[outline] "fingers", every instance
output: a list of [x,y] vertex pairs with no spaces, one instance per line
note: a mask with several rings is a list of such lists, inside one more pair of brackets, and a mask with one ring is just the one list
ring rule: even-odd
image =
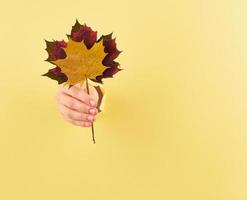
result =
[[89,106],[97,107],[96,106],[96,100],[94,96],[92,95],[88,95],[86,91],[85,92],[85,87],[84,89],[77,86],[72,86],[71,88],[63,87],[61,87],[61,91],[66,94],[70,96],[75,98],[80,101],[83,102]]
[[73,110],[84,113],[97,114],[98,112],[97,108],[88,105],[83,102],[82,102],[76,98],[73,97],[66,94],[62,92],[59,92],[57,95],[57,99],[58,103],[63,105]]
[[95,121],[96,117],[95,115],[89,114],[78,112],[67,107],[61,104],[60,104],[58,108],[61,114],[63,115],[64,119],[73,124],[78,126],[87,127],[91,126],[94,121]]
[[74,125],[84,127],[89,127],[93,124],[91,122],[83,121],[78,121],[72,120],[66,116],[64,116],[64,119],[69,122],[73,124]]
[[65,120],[75,125],[83,127],[90,127],[95,120],[96,119],[96,115],[98,111],[96,107],[98,99],[97,100],[98,96],[95,93],[94,89],[91,85],[90,95],[88,95],[85,86],[81,87],[77,86],[78,85],[73,86],[70,88],[64,87],[64,85],[62,85],[56,96],[58,108]]
[[93,122],[95,119],[96,118],[95,115],[89,114],[78,112],[67,107],[62,105],[60,105],[59,108],[59,110],[63,115],[72,120],[79,121],[86,121]]

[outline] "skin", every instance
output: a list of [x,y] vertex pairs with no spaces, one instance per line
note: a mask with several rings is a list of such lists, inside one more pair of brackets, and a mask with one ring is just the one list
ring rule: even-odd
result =
[[79,85],[75,85],[70,88],[69,88],[63,84],[61,84],[59,89],[56,95],[56,99],[59,112],[61,113],[64,119],[74,125],[84,127],[90,127],[95,120],[96,120],[96,116],[98,112],[97,108],[96,108],[98,100],[99,99],[98,94],[96,90],[93,86],[89,85],[89,96],[87,93],[86,85],[81,86]]

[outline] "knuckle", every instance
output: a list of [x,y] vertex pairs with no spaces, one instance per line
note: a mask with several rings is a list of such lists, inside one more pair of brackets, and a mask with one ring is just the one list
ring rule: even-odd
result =
[[68,100],[68,107],[69,107],[73,108],[74,106],[74,101],[70,100]]
[[83,127],[83,124],[81,122],[77,121],[73,121],[73,123],[74,125]]
[[82,127],[86,127],[83,122],[82,124],[81,122],[80,126]]
[[80,125],[82,127],[86,127],[84,122],[81,122]]
[[82,103],[83,104],[78,105],[78,110],[82,111],[82,112],[87,110],[87,105],[86,105]]
[[75,103],[74,104],[74,109],[81,111],[83,108],[83,103],[81,106],[81,104],[77,102]]
[[82,113],[81,112],[78,116],[78,118],[83,119],[85,119],[86,118],[84,114]]
[[83,114],[74,112],[69,112],[69,114],[68,112],[69,118],[74,119],[82,119],[82,115]]
[[64,120],[70,123],[74,122],[72,121],[74,120],[71,120],[68,116],[64,115],[63,116]]
[[77,110],[82,111],[83,109],[83,105],[76,104],[75,106],[75,110],[76,108]]
[[83,100],[84,100],[84,93],[81,91],[79,91],[76,96],[77,96],[78,99]]
[[65,112],[65,116],[68,118],[73,118],[73,113],[72,112],[68,110],[68,111]]

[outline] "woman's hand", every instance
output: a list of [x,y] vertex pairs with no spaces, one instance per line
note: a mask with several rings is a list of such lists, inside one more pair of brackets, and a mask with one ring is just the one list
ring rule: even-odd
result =
[[68,86],[61,85],[57,94],[56,97],[58,108],[65,120],[75,125],[83,127],[90,127],[95,120],[98,112],[97,105],[99,99],[99,95],[94,87],[89,85],[89,96],[87,93],[86,85],[84,84],[81,88],[79,85],[75,85],[70,88],[68,88]]

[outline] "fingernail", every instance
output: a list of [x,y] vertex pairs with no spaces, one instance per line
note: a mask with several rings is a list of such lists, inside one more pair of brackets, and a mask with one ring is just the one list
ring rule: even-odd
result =
[[89,113],[91,114],[95,114],[96,110],[95,112],[95,109],[91,108],[90,110],[89,108]]
[[90,100],[90,104],[91,106],[95,106],[96,104],[94,100]]
[[90,115],[86,118],[90,121],[93,121],[94,117]]

